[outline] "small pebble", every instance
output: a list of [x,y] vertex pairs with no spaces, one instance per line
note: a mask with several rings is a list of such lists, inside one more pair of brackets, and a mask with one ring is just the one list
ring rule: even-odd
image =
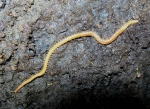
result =
[[50,75],[53,76],[56,74],[54,72],[50,72]]
[[11,69],[14,71],[18,69],[19,68],[15,65],[11,65]]
[[137,78],[140,78],[141,76],[141,74],[139,73],[137,73]]
[[4,60],[2,59],[0,59],[0,64],[3,64],[4,62]]
[[20,31],[23,32],[24,30],[23,26],[22,28],[21,26]]
[[9,25],[12,26],[14,25],[14,22],[12,21],[10,21]]
[[18,64],[18,60],[15,60],[14,63],[16,66]]
[[30,1],[32,6],[34,4],[34,0],[33,0]]
[[4,38],[5,37],[4,33],[1,32],[0,34],[0,38]]
[[17,46],[18,44],[18,42],[17,41],[13,41],[12,43]]
[[3,55],[0,55],[0,59],[2,59]]
[[28,107],[27,106],[26,102],[24,105],[23,103],[24,108]]

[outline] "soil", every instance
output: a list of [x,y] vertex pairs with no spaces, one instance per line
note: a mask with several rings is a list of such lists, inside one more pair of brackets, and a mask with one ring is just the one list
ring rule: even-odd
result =
[[[114,108],[119,109],[124,107],[127,108],[134,108],[138,109],[145,108],[150,108],[150,0],[69,0],[0,0],[0,93],[0,109],[79,109],[83,108],[104,109],[110,109]],[[36,79],[21,89],[18,93],[14,94],[13,91],[26,79],[37,73],[42,67],[45,56],[50,47],[65,37],[79,32],[88,30],[95,31],[104,38],[108,38],[127,21],[133,19],[139,20],[139,24],[132,25],[112,43],[108,45],[99,44],[93,37],[86,37],[73,40],[57,49],[50,60],[48,68],[45,75]]]

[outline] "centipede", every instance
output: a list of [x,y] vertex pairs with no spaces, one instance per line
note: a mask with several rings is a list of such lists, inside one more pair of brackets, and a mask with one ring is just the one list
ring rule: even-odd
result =
[[19,85],[14,91],[16,93],[23,87],[27,84],[31,82],[35,79],[44,75],[46,72],[48,65],[49,62],[52,55],[56,50],[56,49],[70,41],[71,41],[78,38],[87,37],[91,36],[92,37],[98,42],[101,44],[105,44],[104,45],[112,43],[115,39],[116,41],[116,38],[126,30],[129,26],[133,24],[138,23],[138,20],[130,20],[128,21],[124,24],[117,30],[116,31],[113,35],[106,39],[104,39],[95,32],[93,31],[87,31],[79,32],[79,33],[68,36],[58,42],[51,47],[48,52],[44,61],[42,69],[37,73],[26,80]]

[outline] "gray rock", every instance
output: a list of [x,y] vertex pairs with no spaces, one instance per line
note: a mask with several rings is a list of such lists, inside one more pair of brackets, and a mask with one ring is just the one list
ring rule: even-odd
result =
[[5,2],[0,1],[0,8],[4,8],[6,4]]
[[3,84],[5,82],[3,76],[0,76],[0,84]]

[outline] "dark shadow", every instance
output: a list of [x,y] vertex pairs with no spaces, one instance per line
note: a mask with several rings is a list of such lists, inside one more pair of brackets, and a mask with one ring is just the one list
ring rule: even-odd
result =
[[86,90],[74,93],[67,94],[59,93],[54,95],[46,90],[47,91],[42,92],[34,93],[36,92],[29,93],[27,96],[27,109],[86,109],[84,108],[89,109],[123,109],[121,108],[130,109],[146,109],[143,104],[143,101],[138,98],[136,98],[129,96],[125,95],[121,95],[121,97],[117,96],[112,97],[108,97],[107,95],[94,94],[91,90]]

